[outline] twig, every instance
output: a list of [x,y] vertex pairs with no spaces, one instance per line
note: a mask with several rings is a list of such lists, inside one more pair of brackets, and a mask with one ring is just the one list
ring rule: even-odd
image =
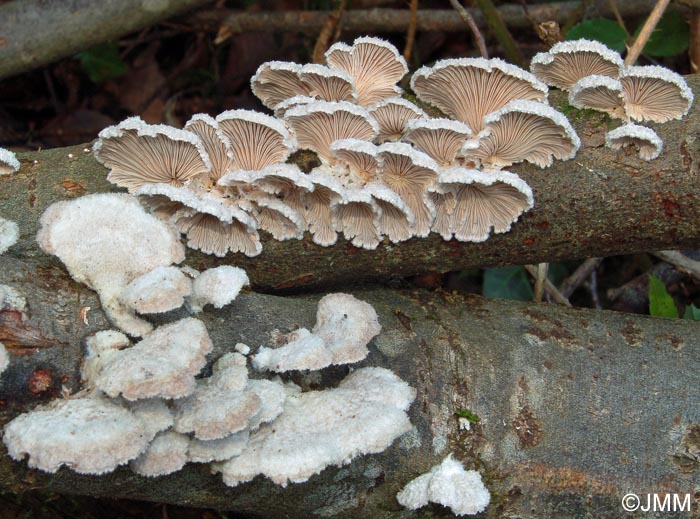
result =
[[536,272],[534,289],[534,293],[533,302],[541,302],[544,292],[544,283],[547,278],[549,263],[539,263],[536,267]]
[[602,307],[599,296],[598,291],[597,275],[597,271],[595,269],[590,272],[590,280],[588,284],[588,287],[591,294],[591,298],[595,309],[602,309]]
[[[568,299],[562,295],[556,287],[548,279],[544,279],[544,288],[547,293],[551,296],[554,301],[560,304],[567,306],[572,306]],[[532,265],[524,265],[525,269],[535,278],[537,277],[537,268]]]
[[404,49],[403,56],[407,63],[410,62],[413,47],[415,38],[417,23],[418,0],[411,0],[410,5],[410,16],[406,39],[406,43]]
[[462,19],[469,27],[474,37],[475,41],[480,53],[483,58],[489,58],[488,53],[484,39],[474,19],[471,15],[461,4],[458,0],[450,0],[450,3]]
[[617,5],[616,0],[609,0],[610,7],[613,14],[619,26],[625,31],[626,37],[630,38],[630,34],[627,29],[624,20],[621,15],[618,9]]
[[628,66],[632,65],[636,62],[644,47],[645,46],[671,0],[658,0],[654,8],[650,14],[631,48],[628,51],[625,61],[625,65]]
[[692,259],[678,251],[670,250],[658,251],[652,253],[653,255],[662,260],[675,266],[680,271],[697,279],[700,279],[700,262]]
[[344,9],[345,11],[346,0],[339,0],[338,5],[334,13],[328,15],[327,19],[319,34],[315,44],[312,56],[313,63],[325,63],[325,58],[324,54],[329,47],[329,42],[340,22]]
[[508,61],[522,67],[525,65],[526,60],[519,46],[512,36],[507,26],[491,0],[476,0],[477,5],[481,8],[489,27],[500,43],[503,48],[504,53]]
[[690,34],[689,49],[688,49],[691,72],[697,74],[700,70],[700,9],[694,8],[690,10],[689,20]]
[[589,258],[582,263],[571,275],[564,279],[559,288],[559,290],[565,298],[569,298],[573,293],[583,282],[598,266],[602,261],[603,258]]

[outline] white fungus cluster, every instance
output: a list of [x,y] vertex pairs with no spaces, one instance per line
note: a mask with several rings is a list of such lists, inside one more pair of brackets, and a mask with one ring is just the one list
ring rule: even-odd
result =
[[622,126],[608,133],[605,140],[607,146],[614,149],[630,146],[637,147],[641,158],[648,161],[656,158],[662,153],[663,143],[653,129],[633,123],[646,121],[660,123],[675,119],[680,119],[689,111],[694,95],[683,78],[670,70],[660,66],[625,66],[620,55],[598,42],[582,39],[555,44],[548,52],[536,54],[531,63],[531,70],[540,79],[548,84],[569,92],[569,104],[579,108],[586,108],[601,111],[625,122]]
[[20,164],[16,157],[14,153],[4,148],[0,148],[0,176],[4,175],[8,175],[14,173],[19,170]]
[[[12,246],[16,244],[19,238],[19,228],[16,223],[0,217],[0,254],[4,253]],[[20,165],[14,153],[4,148],[0,148],[0,176],[11,174],[19,170]]]
[[432,502],[448,507],[457,516],[478,514],[486,509],[490,501],[490,494],[484,485],[478,472],[472,470],[466,471],[461,463],[449,455],[442,463],[434,467],[428,472],[409,482],[397,495],[398,502],[403,506],[412,510],[416,510]]
[[[498,60],[472,59],[444,60],[415,72],[410,85],[422,101],[436,106],[451,119],[430,118],[418,106],[398,96],[403,92],[395,85],[408,71],[405,60],[391,44],[378,38],[361,37],[351,45],[335,43],[326,54],[326,65],[271,61],[261,65],[251,81],[252,90],[276,117],[248,110],[230,110],[214,118],[198,113],[181,129],[148,125],[135,117],[102,131],[93,151],[97,159],[111,170],[107,179],[133,192],[159,217],[171,221],[187,238],[188,246],[219,256],[238,251],[253,257],[261,252],[260,229],[279,240],[300,239],[309,231],[313,241],[323,247],[335,244],[340,233],[356,247],[375,249],[384,238],[394,243],[436,232],[447,240],[484,241],[493,233],[504,233],[534,203],[531,188],[506,166],[526,160],[546,168],[555,159],[567,160],[575,154],[580,142],[566,118],[546,104],[547,87],[528,72]],[[286,160],[297,149],[313,150],[322,163],[307,174]]]

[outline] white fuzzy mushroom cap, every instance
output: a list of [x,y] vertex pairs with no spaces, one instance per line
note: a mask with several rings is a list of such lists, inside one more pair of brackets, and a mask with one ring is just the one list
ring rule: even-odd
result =
[[235,300],[243,287],[249,285],[249,280],[245,271],[241,268],[225,265],[209,269],[203,272],[194,280],[193,284],[192,295],[189,303],[190,307],[193,312],[199,312],[208,304],[212,304],[214,307],[219,309]]
[[248,427],[251,431],[257,429],[261,424],[272,422],[283,412],[283,408],[287,393],[284,386],[279,379],[271,380],[259,379],[249,380],[246,390],[255,393],[261,401],[261,408],[249,422]]
[[219,180],[218,184],[225,186],[238,186],[251,185],[269,194],[278,194],[296,189],[301,189],[307,191],[313,191],[313,184],[307,175],[296,165],[292,164],[279,163],[271,165],[259,170],[242,170],[230,171]]
[[180,242],[178,233],[172,226],[145,212],[135,198],[125,194],[94,194],[72,200],[55,203],[46,210],[40,219],[41,227],[37,235],[37,242],[45,252],[58,256],[74,279],[97,291],[107,315],[114,324],[131,335],[140,336],[153,329],[150,324],[136,317],[118,302],[119,295],[129,283],[138,277],[158,267],[179,263],[184,259],[184,248]]
[[1,374],[6,370],[9,365],[10,358],[6,348],[0,341],[0,374]]
[[538,78],[551,86],[555,86],[563,90],[570,90],[573,84],[584,77],[592,75],[603,75],[615,78],[619,77],[624,67],[623,61],[619,53],[610,49],[600,42],[583,39],[564,41],[553,45],[548,52],[536,54],[531,61],[531,70]]
[[158,398],[152,398],[150,399],[139,400],[131,402],[127,402],[127,406],[131,412],[143,422],[148,437],[152,439],[159,433],[167,430],[173,426],[174,422],[173,412],[168,406],[165,400]]
[[119,297],[121,304],[141,314],[164,313],[180,307],[184,304],[185,299],[192,291],[192,282],[178,267],[171,266],[167,267],[159,267],[133,280],[121,293]]
[[301,65],[296,63],[277,61],[270,61],[259,66],[256,72],[251,79],[251,89],[255,96],[258,97],[265,106],[271,109],[281,102],[288,98],[300,95],[308,95],[307,87],[301,82],[299,75]]
[[411,143],[443,166],[453,163],[465,140],[472,135],[472,130],[464,123],[450,119],[440,118],[421,118],[407,121],[405,132],[402,140]]
[[206,355],[211,352],[213,346],[203,322],[193,318],[188,318],[161,326],[146,336],[138,343],[132,347],[117,351],[107,356],[104,360],[95,379],[95,386],[112,398],[121,395],[128,400],[133,400],[156,397],[163,398],[180,398],[191,394],[195,387],[195,377],[206,363]]
[[223,461],[239,455],[244,451],[248,444],[249,434],[249,430],[243,430],[238,432],[216,440],[200,440],[196,438],[191,438],[189,443],[188,454],[188,461],[199,463],[206,463],[214,461]]
[[428,117],[424,111],[414,104],[407,100],[399,97],[392,97],[369,106],[368,110],[378,123],[380,130],[376,138],[377,142],[395,141],[399,139],[404,132],[407,122],[413,119]]
[[660,137],[650,128],[633,124],[625,124],[607,133],[605,138],[606,146],[610,148],[618,150],[627,146],[636,146],[642,159],[649,161],[655,159],[661,154],[663,147],[663,143]]
[[409,482],[403,490],[397,494],[397,500],[403,506],[412,510],[416,510],[426,505],[430,502],[437,503],[450,508],[454,514],[458,516],[478,514],[486,509],[490,502],[490,493],[484,485],[478,472],[472,470],[466,471],[459,461],[452,459],[451,454],[441,464],[434,467],[428,472]]
[[297,338],[278,348],[271,348],[261,347],[256,353],[252,363],[255,369],[261,371],[267,370],[280,373],[295,370],[317,370],[328,366],[333,362],[333,357],[326,347],[322,338],[312,334],[307,329],[303,328],[297,331]]
[[8,150],[4,148],[0,148],[0,176],[4,175],[8,175],[13,173],[19,170],[20,164],[16,157],[15,153]]
[[624,92],[622,83],[617,79],[602,75],[590,75],[583,78],[573,84],[569,93],[568,98],[569,104],[581,109],[587,108],[605,112],[610,114],[614,117],[626,119]]
[[200,113],[193,115],[185,125],[184,129],[196,134],[201,140],[205,150],[211,161],[211,167],[210,178],[214,181],[219,178],[230,168],[233,158],[233,153],[229,139],[221,130],[218,123],[214,118],[207,114]]
[[0,255],[5,253],[9,248],[16,244],[19,238],[19,226],[14,222],[0,217]]
[[318,99],[305,95],[295,95],[295,96],[285,99],[274,106],[274,113],[277,118],[283,119],[285,114],[288,109],[294,106],[314,102]]
[[[344,465],[359,455],[383,451],[399,436],[412,428],[404,409],[406,401],[412,401],[415,397],[415,391],[398,377],[389,372],[384,380],[383,392],[378,391],[368,398],[363,389],[358,389],[351,383],[342,382],[337,389],[302,393],[290,392],[287,396],[283,413],[272,423],[251,434],[248,447],[242,454],[224,463],[214,465],[214,469],[221,472],[225,483],[230,486],[249,481],[259,474],[263,474],[279,485],[285,486],[290,482],[303,482],[330,465]],[[400,405],[396,405],[396,394],[401,394]],[[363,370],[358,370],[351,377],[360,376]]]
[[302,82],[307,88],[310,96],[323,100],[330,101],[355,101],[357,97],[354,78],[346,71],[312,63],[302,66],[299,72],[299,76]]
[[118,404],[101,397],[56,400],[31,412],[20,415],[5,426],[3,440],[11,457],[19,461],[27,455],[29,467],[54,474],[63,464],[81,474],[104,474],[129,461],[143,452],[151,438],[146,434],[143,422],[127,409]]
[[682,76],[664,67],[651,65],[652,66],[635,66],[627,67],[620,78],[625,94],[625,108],[630,118],[636,121],[651,121],[661,123],[674,119],[680,119],[689,111],[694,99],[692,91]]
[[365,358],[368,353],[367,345],[371,339],[380,333],[381,329],[376,311],[369,303],[360,300],[351,295],[342,293],[328,294],[320,300],[317,312],[317,321],[312,333],[322,338],[326,346],[333,356],[333,364],[341,364],[357,362]]
[[188,462],[188,450],[190,441],[188,436],[172,431],[168,431],[159,434],[149,445],[146,450],[137,459],[130,461],[130,468],[137,474],[148,477],[156,477],[166,475],[180,470]]

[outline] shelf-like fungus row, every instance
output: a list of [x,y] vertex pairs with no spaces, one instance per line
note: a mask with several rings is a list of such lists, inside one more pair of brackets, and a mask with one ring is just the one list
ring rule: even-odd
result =
[[[448,240],[483,241],[493,232],[505,232],[534,203],[531,189],[512,172],[502,169],[525,160],[546,168],[554,161],[572,158],[579,146],[579,139],[565,117],[546,104],[548,87],[529,72],[499,60],[471,59],[444,60],[415,72],[410,85],[422,101],[435,106],[451,119],[428,117],[420,107],[397,96],[401,91],[395,84],[408,72],[405,62],[394,47],[380,38],[358,38],[352,46],[338,43],[326,52],[327,66],[272,61],[261,65],[251,82],[253,91],[277,117],[246,110],[232,110],[215,117],[195,115],[182,130],[148,125],[135,117],[102,131],[93,151],[98,160],[111,169],[108,179],[138,195],[156,216],[171,221],[187,238],[188,246],[219,256],[238,251],[250,256],[261,253],[260,229],[280,240],[301,238],[308,231],[316,244],[327,246],[334,244],[340,232],[357,247],[375,249],[384,237],[394,243],[436,232]],[[296,149],[313,150],[322,164],[306,173],[286,161]]]
[[689,111],[694,95],[683,78],[670,70],[659,66],[625,66],[619,54],[597,42],[585,40],[556,43],[548,52],[536,54],[531,63],[531,70],[540,79],[548,84],[569,92],[569,104],[579,108],[587,108],[607,113],[614,118],[623,120],[624,125],[606,134],[606,145],[614,150],[626,146],[635,146],[644,160],[651,160],[659,156],[662,150],[662,141],[651,128],[638,125],[633,122],[650,122],[661,123],[675,119],[680,119]]

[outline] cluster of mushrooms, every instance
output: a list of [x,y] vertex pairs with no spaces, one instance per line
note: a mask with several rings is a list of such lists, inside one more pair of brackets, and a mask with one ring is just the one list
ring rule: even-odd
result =
[[531,70],[540,79],[550,85],[568,92],[569,105],[579,108],[586,108],[604,112],[617,119],[621,119],[624,124],[606,134],[606,145],[614,149],[619,149],[625,146],[637,146],[641,159],[652,160],[659,156],[663,147],[662,140],[651,128],[633,123],[646,121],[661,123],[674,119],[680,119],[687,113],[693,101],[693,94],[683,77],[661,66],[625,66],[620,55],[597,42],[585,40],[576,40],[555,44],[547,53],[539,53],[532,59]]
[[[533,206],[532,189],[514,173],[503,169],[525,160],[546,168],[553,160],[573,158],[581,142],[565,117],[546,103],[548,87],[531,73],[497,59],[458,59],[438,61],[433,67],[423,67],[412,76],[411,87],[421,101],[439,108],[448,118],[431,118],[420,108],[402,97],[396,84],[408,71],[405,61],[393,46],[378,38],[358,38],[351,47],[339,42],[326,52],[327,66],[272,61],[261,65],[251,82],[253,91],[275,116],[247,110],[230,110],[215,117],[197,114],[180,130],[131,118],[104,130],[94,148],[95,157],[111,170],[107,179],[133,193],[158,216],[173,221],[192,247],[221,257],[230,251],[253,256],[261,252],[260,228],[280,240],[302,237],[307,230],[315,243],[325,246],[335,244],[339,231],[358,248],[375,249],[384,236],[394,243],[435,232],[447,239],[485,241],[492,232],[506,232],[522,213]],[[321,163],[307,174],[287,160],[296,149],[313,150]]]

